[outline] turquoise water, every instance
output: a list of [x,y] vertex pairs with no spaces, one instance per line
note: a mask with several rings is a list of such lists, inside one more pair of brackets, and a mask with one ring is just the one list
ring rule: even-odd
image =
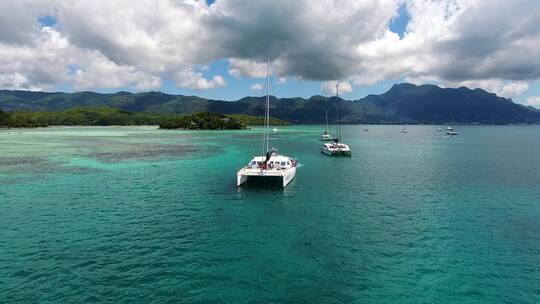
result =
[[431,126],[410,126],[408,134],[400,134],[401,126],[371,126],[368,133],[360,126],[344,126],[344,135],[353,150],[353,158],[329,158],[319,153],[321,126],[291,126],[272,134],[273,144],[284,154],[298,158],[301,164],[295,180],[285,190],[250,187],[235,189],[235,171],[261,150],[259,130],[217,132],[205,131],[162,131],[149,127],[57,128],[0,132],[0,303],[70,303],[91,302],[144,303],[540,303],[540,127],[456,127],[460,135],[451,139]]

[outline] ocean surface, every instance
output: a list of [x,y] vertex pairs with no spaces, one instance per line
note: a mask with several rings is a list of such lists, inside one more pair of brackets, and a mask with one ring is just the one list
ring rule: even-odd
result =
[[300,159],[296,179],[285,189],[252,186],[236,189],[236,171],[262,150],[260,128],[242,131],[164,131],[151,127],[74,127],[0,131],[0,303],[73,303],[94,302],[127,303],[540,303],[540,126],[456,126],[459,136],[447,137],[434,126],[409,126],[407,135],[400,133],[401,126],[370,126],[366,133],[363,126],[344,126],[344,141],[353,148],[352,158],[331,158],[320,154],[321,126],[286,126],[271,134],[272,144],[283,154]]

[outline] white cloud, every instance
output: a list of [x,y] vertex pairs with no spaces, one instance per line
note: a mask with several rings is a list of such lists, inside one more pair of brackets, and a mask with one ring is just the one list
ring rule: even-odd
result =
[[237,79],[240,79],[242,75],[242,74],[239,69],[232,67],[231,66],[228,70],[228,74],[232,76]]
[[[336,81],[326,81],[321,83],[321,89],[324,94],[331,95],[335,95],[336,93]],[[339,94],[342,95],[353,91],[352,87],[350,83],[346,81],[340,81],[339,84]]]
[[261,84],[253,84],[250,86],[250,90],[255,91],[259,91],[263,90],[263,85]]
[[161,87],[162,82],[160,78],[155,76],[148,76],[150,77],[145,77],[145,79],[141,80],[135,85],[135,89],[138,91],[144,91],[157,89]]
[[251,60],[239,59],[235,58],[231,58],[229,61],[230,66],[229,73],[234,76],[238,78],[241,76],[246,76],[260,78],[266,77],[267,63],[265,62],[258,62]]
[[[209,7],[205,1],[187,0],[117,0],[71,1],[49,0],[5,0],[0,2],[0,11],[5,12],[0,20],[0,84],[4,87],[31,88],[45,88],[67,83],[79,88],[92,88],[132,86],[139,89],[158,87],[165,80],[172,80],[180,86],[199,89],[210,89],[227,84],[222,75],[207,79],[193,69],[218,60],[228,60],[228,73],[237,79],[243,76],[260,78],[265,76],[267,58],[272,59],[271,72],[273,76],[315,80],[345,79],[356,85],[372,84],[385,79],[409,79],[417,81],[436,79],[442,84],[463,84],[478,85],[508,97],[518,96],[527,90],[527,82],[540,79],[540,0],[355,0],[262,0],[258,1],[218,0]],[[405,3],[411,19],[403,39],[389,30],[389,20],[396,17],[399,6]],[[48,14],[58,20],[52,28],[41,28],[36,18]]]
[[210,80],[203,77],[202,73],[196,72],[192,68],[188,68],[183,70],[175,75],[176,79],[176,84],[180,87],[188,88],[198,90],[204,90],[211,89],[224,86],[227,84],[225,80],[222,76],[216,75]]
[[517,97],[521,95],[528,90],[529,86],[526,82],[511,82],[502,87],[501,94],[501,96],[512,98],[513,97]]
[[526,101],[526,105],[532,106],[538,109],[540,109],[540,96],[530,96],[532,97],[528,97]]
[[279,77],[277,81],[277,84],[285,84],[287,81],[287,77]]
[[160,85],[160,81],[158,77],[153,76],[138,70],[135,67],[127,65],[119,65],[110,60],[99,53],[94,51],[83,54],[78,54],[81,67],[75,70],[73,74],[70,78],[73,85],[76,90],[99,88],[119,88],[132,85],[140,90],[145,89],[152,89]]
[[40,90],[45,89],[57,83],[62,83],[68,81],[67,66],[72,63],[75,54],[73,49],[69,46],[69,42],[56,31],[50,28],[46,27],[36,32],[36,40],[29,44],[12,44],[0,43],[0,78],[3,78],[2,87],[7,88]]

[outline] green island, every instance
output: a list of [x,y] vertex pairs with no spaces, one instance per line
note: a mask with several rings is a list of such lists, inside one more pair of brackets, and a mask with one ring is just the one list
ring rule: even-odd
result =
[[[205,111],[187,115],[156,114],[152,113],[134,112],[130,112],[108,107],[91,107],[87,108],[74,108],[62,111],[19,111],[7,112],[0,110],[0,127],[9,128],[32,128],[54,126],[111,126],[115,125],[119,126],[142,125],[157,125],[162,129],[180,129],[207,130],[246,129],[248,125],[262,125],[264,122],[264,117],[260,117],[238,114],[228,115],[209,112]],[[288,123],[279,119],[271,118],[272,125],[286,125]]]

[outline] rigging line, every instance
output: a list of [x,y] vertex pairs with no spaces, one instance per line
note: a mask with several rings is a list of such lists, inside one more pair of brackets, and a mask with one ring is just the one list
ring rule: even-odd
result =
[[269,95],[270,77],[269,67],[270,65],[270,60],[268,57],[267,62],[267,87],[266,106],[267,110],[266,111],[266,150],[268,153],[269,149],[269,138],[270,118],[270,99]]
[[339,82],[336,82],[336,113],[337,119],[336,117],[337,127],[337,138],[340,143],[341,141],[341,130],[340,126],[339,107]]
[[[277,134],[272,133],[274,132],[269,132],[269,138],[278,141],[274,147],[283,147],[283,151],[291,151],[291,147],[289,143],[289,136],[282,136],[282,132],[288,132],[280,128],[280,132]],[[277,95],[277,90],[273,80],[269,71],[269,79],[270,97],[274,96],[275,102],[274,108],[271,105],[271,99],[269,105],[269,112],[271,108],[277,109],[279,107],[280,99]],[[268,118],[270,123],[271,121],[271,115],[270,114]],[[277,115],[275,118],[278,119]],[[279,127],[284,127],[283,125]]]
[[[266,149],[267,145],[267,122],[268,108],[265,104],[264,118],[264,122],[262,128],[263,133],[262,148],[262,155],[263,157],[267,154],[265,153],[269,150]],[[264,84],[264,85],[266,93],[266,98],[268,95],[268,85],[266,81]],[[266,77],[268,78],[268,67],[267,65]]]
[[[289,136],[285,136],[284,137],[283,132],[288,132],[282,128],[281,128],[279,133],[276,134],[272,133],[270,133],[274,135],[273,139],[278,140],[278,144],[276,144],[276,147],[283,147],[284,152],[285,151],[291,151],[291,145],[290,147],[289,142],[290,134]],[[278,109],[280,101],[280,99],[277,95],[277,92],[276,87],[274,83],[271,78],[270,83],[270,90],[271,94],[270,94],[272,97],[272,93],[275,100],[275,104],[273,108]],[[275,118],[278,119],[277,115]],[[271,116],[268,118],[271,119]]]
[[328,134],[329,125],[328,124],[328,100],[325,100],[325,111],[326,127],[326,134]]

